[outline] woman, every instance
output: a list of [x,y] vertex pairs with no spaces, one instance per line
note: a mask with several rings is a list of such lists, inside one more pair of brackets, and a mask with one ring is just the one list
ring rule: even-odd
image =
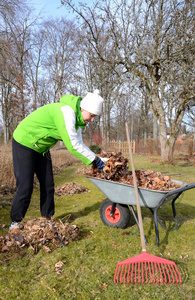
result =
[[58,103],[54,103],[48,104],[39,108],[26,117],[17,127],[13,134],[12,148],[14,172],[16,179],[16,190],[11,209],[11,215],[12,223],[9,230],[19,228],[19,222],[21,222],[25,215],[29,206],[33,189],[34,172],[36,174],[40,184],[40,207],[41,215],[49,219],[54,215],[54,183],[51,158],[49,149],[56,144],[58,140],[63,141],[68,151],[84,163],[88,165],[92,163],[102,172],[105,163],[83,143],[82,136],[82,129],[85,128],[86,124],[94,120],[95,116],[100,115],[102,110],[103,98],[99,95],[99,91],[95,90],[93,93],[89,93],[83,98],[72,95],[66,95],[62,97]]

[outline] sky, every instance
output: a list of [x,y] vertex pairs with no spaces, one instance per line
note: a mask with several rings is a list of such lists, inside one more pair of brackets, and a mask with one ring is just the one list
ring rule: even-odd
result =
[[[59,17],[59,18],[63,16],[63,17],[70,18],[70,19],[75,16],[71,13],[69,13],[65,6],[61,5],[61,1],[59,0],[30,0],[28,1],[29,5],[35,9],[35,13],[37,14],[41,11],[42,11],[41,15],[45,18],[51,17],[55,18]],[[74,5],[75,4],[80,2],[82,3],[86,3],[89,5],[94,1],[90,0],[84,0],[86,1],[78,0],[73,0]]]

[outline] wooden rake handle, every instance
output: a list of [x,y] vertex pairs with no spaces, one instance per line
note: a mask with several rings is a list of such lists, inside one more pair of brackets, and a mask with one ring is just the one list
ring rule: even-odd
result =
[[133,178],[134,188],[136,201],[136,205],[137,209],[138,217],[140,232],[141,239],[142,251],[146,251],[146,247],[144,233],[142,217],[142,215],[139,200],[138,190],[136,176],[134,165],[133,157],[130,140],[129,135],[128,126],[127,121],[125,124],[126,128],[126,132],[128,144],[131,165]]

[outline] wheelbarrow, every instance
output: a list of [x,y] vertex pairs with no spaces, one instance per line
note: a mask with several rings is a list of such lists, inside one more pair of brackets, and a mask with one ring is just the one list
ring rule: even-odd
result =
[[[130,208],[134,218],[139,229],[139,224],[137,216],[133,206],[136,206],[136,202],[135,195],[134,186],[127,184],[98,178],[94,177],[87,177],[107,198],[103,201],[100,207],[100,215],[102,222],[106,225],[111,227],[126,228],[130,220]],[[159,218],[158,213],[159,208],[165,203],[171,201],[172,205],[172,209],[175,222],[175,229],[178,229],[178,223],[175,206],[175,202],[181,194],[185,191],[190,189],[195,188],[195,183],[189,184],[189,185],[184,182],[176,180],[171,180],[176,183],[181,187],[170,191],[164,191],[152,190],[144,188],[138,187],[139,201],[141,207],[147,207],[151,211],[154,216],[155,228],[156,241],[156,245],[159,245],[159,235],[158,222],[165,230],[166,228]]]

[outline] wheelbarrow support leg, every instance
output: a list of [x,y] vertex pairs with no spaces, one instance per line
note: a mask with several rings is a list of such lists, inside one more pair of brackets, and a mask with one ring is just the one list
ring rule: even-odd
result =
[[172,209],[175,222],[175,230],[179,229],[178,228],[178,221],[175,207],[175,201],[176,200],[172,201]]
[[160,245],[159,244],[159,237],[158,222],[158,217],[157,213],[159,208],[161,207],[159,206],[158,205],[154,212],[154,217],[155,227],[156,241],[156,246]]
[[181,194],[183,192],[180,192],[172,201],[172,209],[175,222],[175,230],[179,229],[178,228],[178,223],[177,214],[176,213],[175,202]]
[[[161,221],[157,215],[157,219],[162,228],[166,230],[167,229]],[[148,207],[149,209],[152,213],[154,216],[154,210],[152,208]]]
[[[137,216],[134,209],[132,205],[129,205],[132,213],[137,225],[139,230],[140,230],[139,223]],[[148,242],[145,236],[144,235],[145,241],[148,245]]]

